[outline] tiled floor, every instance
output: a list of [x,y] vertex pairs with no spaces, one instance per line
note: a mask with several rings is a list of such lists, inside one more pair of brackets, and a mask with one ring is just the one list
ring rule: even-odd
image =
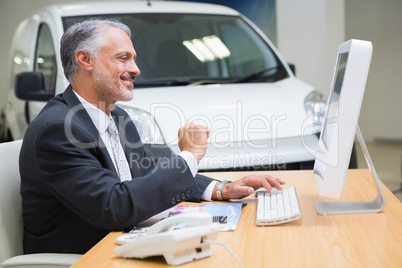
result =
[[[401,182],[402,174],[402,142],[374,142],[372,143],[367,143],[367,146],[379,179],[392,191],[394,192],[396,197],[402,202]],[[360,148],[356,142],[357,155],[358,159],[358,168],[367,168],[367,165]]]

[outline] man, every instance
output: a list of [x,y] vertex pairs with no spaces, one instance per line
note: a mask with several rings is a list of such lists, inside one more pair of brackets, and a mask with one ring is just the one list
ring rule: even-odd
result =
[[235,182],[225,184],[221,192],[216,192],[220,182],[197,174],[197,164],[205,154],[209,132],[207,128],[190,123],[179,130],[179,146],[182,151],[179,155],[157,161],[150,160],[144,151],[138,132],[126,112],[114,105],[118,101],[127,101],[133,98],[133,81],[140,71],[135,62],[136,54],[130,38],[130,30],[123,24],[113,21],[90,20],[70,27],[61,39],[61,57],[65,75],[70,83],[65,92],[53,98],[30,125],[24,138],[20,156],[21,189],[24,224],[24,253],[51,252],[84,253],[112,230],[127,230],[146,219],[183,201],[190,200],[195,201],[246,197],[262,186],[271,192],[271,185],[280,189],[284,181],[268,176],[247,176]]

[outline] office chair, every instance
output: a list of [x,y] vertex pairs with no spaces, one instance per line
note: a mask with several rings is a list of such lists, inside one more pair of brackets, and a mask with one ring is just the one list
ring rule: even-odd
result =
[[23,228],[22,211],[20,189],[19,159],[19,154],[22,140],[0,144],[0,267],[9,267],[18,268],[29,267],[33,268],[50,267],[69,267],[77,261],[83,255],[75,254],[61,254],[47,253],[23,255]]

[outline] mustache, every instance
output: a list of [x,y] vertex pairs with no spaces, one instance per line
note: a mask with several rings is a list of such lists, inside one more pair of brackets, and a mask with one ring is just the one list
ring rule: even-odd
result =
[[129,73],[124,73],[126,74],[122,74],[121,77],[121,78],[126,80],[130,80],[134,81],[135,80],[135,76],[133,74]]

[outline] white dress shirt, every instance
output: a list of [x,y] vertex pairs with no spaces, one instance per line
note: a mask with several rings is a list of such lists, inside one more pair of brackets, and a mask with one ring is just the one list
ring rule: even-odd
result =
[[[110,141],[110,135],[107,130],[110,118],[110,115],[107,115],[101,110],[84,99],[77,93],[73,89],[73,91],[86,110],[98,131],[102,140],[103,141],[117,171],[117,168]],[[187,151],[183,151],[178,154],[185,160],[194,178],[198,171],[198,164],[193,154]],[[207,201],[211,201],[212,197],[212,193],[214,188],[217,181],[212,181],[205,190],[201,198]],[[123,150],[123,148],[120,149]]]

